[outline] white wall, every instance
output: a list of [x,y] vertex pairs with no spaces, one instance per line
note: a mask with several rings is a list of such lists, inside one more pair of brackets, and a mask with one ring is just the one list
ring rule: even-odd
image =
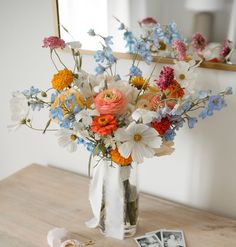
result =
[[[0,45],[1,49],[0,62],[1,74],[0,119],[0,179],[5,177],[34,162],[46,165],[50,164],[85,174],[87,173],[87,161],[88,155],[86,151],[82,150],[74,154],[70,154],[58,146],[54,134],[43,135],[23,128],[13,133],[7,133],[6,125],[10,123],[10,116],[8,104],[12,91],[27,88],[34,84],[42,88],[47,88],[54,71],[49,59],[48,50],[41,48],[42,37],[53,34],[53,28],[51,10],[51,0],[23,0],[19,1],[9,0],[0,2],[0,30],[1,34]],[[236,217],[236,181],[235,177],[236,171],[235,145],[236,133],[235,129],[236,123],[236,113],[235,108],[236,100],[235,95],[228,99],[228,107],[211,118],[199,122],[198,126],[193,130],[185,128],[180,131],[176,139],[176,152],[171,156],[148,160],[140,166],[140,184],[142,190],[166,198],[186,204],[231,216]],[[231,84],[236,92],[236,72],[229,72],[201,69],[198,88],[211,88],[218,91]],[[94,62],[92,57],[85,57],[84,66],[88,71],[93,72]],[[124,75],[131,61],[120,61],[118,68]],[[70,58],[64,55],[65,60],[69,65]]]

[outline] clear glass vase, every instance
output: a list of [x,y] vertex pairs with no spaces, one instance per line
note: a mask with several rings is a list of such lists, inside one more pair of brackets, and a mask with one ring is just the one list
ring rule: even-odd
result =
[[[120,169],[120,180],[121,188],[123,195],[121,199],[123,201],[122,206],[123,204],[123,227],[124,237],[130,237],[135,235],[137,227],[138,222],[139,204],[139,193],[137,181],[137,164],[133,164],[129,166],[124,166],[114,165],[116,166],[110,169]],[[104,187],[102,205],[101,207],[99,227],[102,233],[106,234],[106,225],[105,221],[106,217],[106,200],[105,196],[106,196],[105,188]],[[109,222],[112,224],[112,217]]]

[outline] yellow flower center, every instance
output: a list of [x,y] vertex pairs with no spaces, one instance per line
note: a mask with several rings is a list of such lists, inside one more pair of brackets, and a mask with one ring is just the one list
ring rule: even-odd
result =
[[187,77],[183,74],[180,74],[179,77],[180,80],[183,80]]
[[141,141],[142,137],[140,134],[135,134],[133,139],[134,139],[135,142],[137,142]]
[[103,126],[107,125],[108,121],[108,119],[104,117],[102,117],[98,119],[98,123],[102,126]]
[[70,138],[73,142],[74,141],[77,139],[77,136],[73,134],[71,134]]
[[113,92],[109,91],[104,94],[104,99],[108,101],[109,101],[114,99],[114,95]]

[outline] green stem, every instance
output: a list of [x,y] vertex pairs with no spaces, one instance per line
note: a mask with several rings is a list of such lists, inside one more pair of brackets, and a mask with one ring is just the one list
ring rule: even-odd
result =
[[67,68],[63,62],[62,61],[55,48],[54,51],[54,52],[56,55],[61,64],[67,69]]
[[54,50],[50,49],[50,57],[53,64],[57,71],[59,71],[59,70],[54,61],[52,55],[52,51]]

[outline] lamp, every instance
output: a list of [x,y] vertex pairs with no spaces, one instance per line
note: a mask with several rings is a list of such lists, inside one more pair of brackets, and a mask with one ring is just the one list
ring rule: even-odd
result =
[[210,41],[212,37],[212,33],[214,16],[214,12],[222,8],[223,4],[223,0],[186,0],[185,5],[187,9],[195,12],[194,21],[194,32],[198,31],[199,32],[209,41]]

